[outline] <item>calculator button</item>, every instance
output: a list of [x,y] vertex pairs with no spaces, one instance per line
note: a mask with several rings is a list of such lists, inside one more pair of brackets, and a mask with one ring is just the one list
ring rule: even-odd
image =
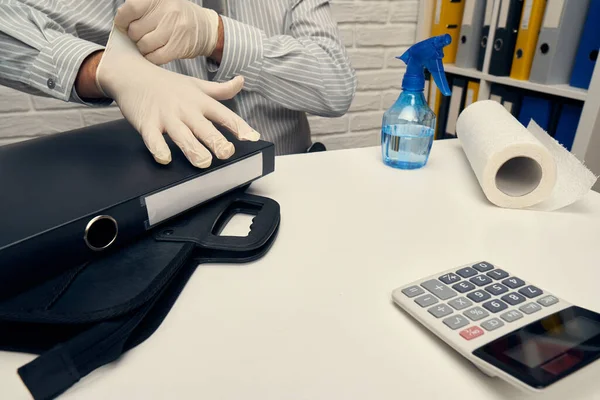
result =
[[520,293],[529,298],[534,298],[544,293],[542,292],[544,291],[534,286],[530,285],[523,288],[519,289],[519,293]]
[[421,307],[425,307],[430,306],[437,303],[439,301],[432,295],[428,294],[423,296],[422,296],[415,299],[415,302],[421,306]]
[[542,305],[547,307],[548,306],[558,303],[559,300],[554,296],[550,295],[549,295],[539,299],[537,302]]
[[428,309],[429,314],[430,313],[437,318],[440,318],[448,315],[452,313],[453,311],[449,306],[441,304],[442,305],[437,305],[432,307]]
[[507,294],[501,297],[501,299],[511,305],[516,305],[522,303],[526,301],[526,298],[520,294],[515,292],[512,293],[508,294]]
[[470,327],[460,332],[460,335],[467,340],[471,340],[480,336],[484,334],[484,332],[481,328],[474,326],[476,327]]
[[462,313],[465,315],[471,319],[471,320],[476,321],[484,318],[490,315],[489,314],[489,313],[480,307],[476,306]]
[[424,293],[424,291],[421,287],[417,286],[412,286],[402,290],[402,294],[403,293],[410,298],[411,298]]
[[458,270],[456,273],[457,274],[464,278],[467,278],[477,275],[477,271],[474,269],[470,267],[466,267]]
[[478,276],[471,278],[469,281],[479,286],[482,286],[488,284],[492,282],[492,280],[490,277],[483,275],[478,275]]
[[483,262],[473,265],[473,269],[474,268],[480,272],[486,272],[493,269],[495,267],[491,264],[486,262]]
[[446,300],[451,298],[457,295],[456,292],[439,281],[435,279],[431,279],[422,283],[421,285],[430,292],[442,300]]
[[464,293],[472,290],[476,288],[476,286],[471,283],[467,281],[463,281],[455,284],[451,287],[460,293]]
[[504,310],[508,308],[507,304],[500,300],[492,300],[482,304],[484,308],[494,313],[496,313]]
[[523,314],[518,311],[514,310],[512,310],[500,315],[501,318],[507,322],[512,322],[517,320],[523,317]]
[[530,302],[520,307],[519,310],[520,310],[527,314],[531,314],[541,310],[541,306],[536,303]]
[[486,292],[481,290],[479,290],[470,293],[466,296],[470,299],[476,302],[480,302],[491,298],[490,294]]
[[474,303],[464,297],[460,297],[449,301],[448,304],[457,310],[461,310],[470,306]]
[[492,318],[492,319],[486,321],[482,323],[481,322],[481,327],[488,331],[492,331],[503,326],[504,324],[500,319],[496,318]]
[[507,278],[509,275],[507,272],[501,269],[494,269],[494,270],[487,272],[487,274],[486,275],[496,280]]
[[512,289],[515,289],[524,285],[525,283],[524,281],[519,278],[515,277],[511,277],[502,281],[502,283]]
[[465,326],[469,324],[469,320],[464,317],[460,315],[456,315],[445,318],[443,321],[443,323],[453,330],[455,330]]
[[442,281],[442,282],[449,285],[459,281],[461,278],[457,275],[453,273],[448,273],[438,278]]
[[493,295],[499,295],[508,292],[508,288],[506,286],[499,284],[495,283],[497,284],[489,285],[484,289]]

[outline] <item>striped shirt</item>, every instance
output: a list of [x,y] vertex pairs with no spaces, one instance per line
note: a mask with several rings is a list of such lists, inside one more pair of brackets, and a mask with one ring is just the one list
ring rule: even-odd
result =
[[[222,16],[224,28],[224,51],[220,66],[204,57],[174,61],[162,66],[169,70],[207,80],[223,82],[241,74],[245,79],[245,89],[234,99],[232,108],[267,140],[275,143],[277,155],[302,152],[310,146],[310,130],[306,114],[333,117],[345,114],[353,98],[356,88],[356,77],[340,39],[337,26],[331,14],[329,0],[228,0],[226,16]],[[78,96],[74,88],[74,82],[81,63],[90,53],[104,48],[108,39],[116,11],[125,0],[0,0],[0,84],[29,93],[99,107],[111,102],[87,103]],[[204,0],[191,0],[201,6]]]

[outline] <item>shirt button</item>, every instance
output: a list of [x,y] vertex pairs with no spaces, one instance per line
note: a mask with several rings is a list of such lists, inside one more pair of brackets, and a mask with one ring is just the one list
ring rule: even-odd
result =
[[47,81],[47,84],[48,88],[53,89],[55,88],[55,81],[51,78],[50,77]]

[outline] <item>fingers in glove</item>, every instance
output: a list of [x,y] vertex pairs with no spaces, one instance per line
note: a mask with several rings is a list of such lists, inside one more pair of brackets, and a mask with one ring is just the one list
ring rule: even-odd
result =
[[114,21],[115,26],[126,32],[128,31],[129,26],[133,21],[137,20],[146,14],[150,8],[154,0],[126,0],[124,4],[117,9],[116,15]]
[[158,163],[165,165],[170,163],[172,159],[170,150],[161,132],[156,125],[141,126],[140,133],[147,148]]
[[236,96],[242,89],[244,84],[244,80],[243,76],[236,76],[236,77],[226,82],[221,83],[208,81],[192,78],[200,89],[209,96],[217,100],[227,100]]
[[166,64],[174,59],[172,55],[172,51],[168,48],[168,44],[167,44],[149,53],[145,54],[145,58],[152,63],[159,66]]
[[[133,41],[138,43],[138,49],[139,47],[139,41],[150,34],[158,44],[147,46],[153,43],[148,43],[148,39],[145,39],[146,47],[153,47],[142,54],[146,54],[163,46],[167,43],[172,34],[177,21],[177,15],[169,13],[164,15],[157,12],[150,12],[149,14],[138,20],[132,22],[129,26],[128,35]],[[151,35],[154,31],[155,33]]]
[[185,122],[192,130],[195,136],[201,141],[220,159],[228,159],[235,153],[235,146],[225,138],[214,126],[210,121],[198,114],[190,113],[186,118]]
[[161,48],[166,45],[169,40],[171,33],[169,28],[161,25],[157,29],[147,33],[139,40],[136,44],[141,54],[145,56]]
[[166,126],[167,132],[173,141],[182,151],[188,160],[195,166],[199,168],[206,168],[210,166],[212,162],[212,154],[201,144],[200,144],[194,135],[186,125],[181,120],[175,119],[170,121]]
[[235,135],[239,140],[258,141],[260,138],[260,134],[249,125],[239,116],[221,103],[215,101],[213,105],[212,103],[205,111],[205,117],[217,124],[223,126]]

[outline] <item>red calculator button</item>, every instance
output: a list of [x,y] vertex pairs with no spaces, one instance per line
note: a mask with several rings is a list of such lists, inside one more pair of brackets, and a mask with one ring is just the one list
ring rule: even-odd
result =
[[463,338],[467,340],[471,340],[480,336],[484,334],[484,331],[480,328],[476,326],[472,327],[470,327],[465,329],[460,332],[460,334]]

